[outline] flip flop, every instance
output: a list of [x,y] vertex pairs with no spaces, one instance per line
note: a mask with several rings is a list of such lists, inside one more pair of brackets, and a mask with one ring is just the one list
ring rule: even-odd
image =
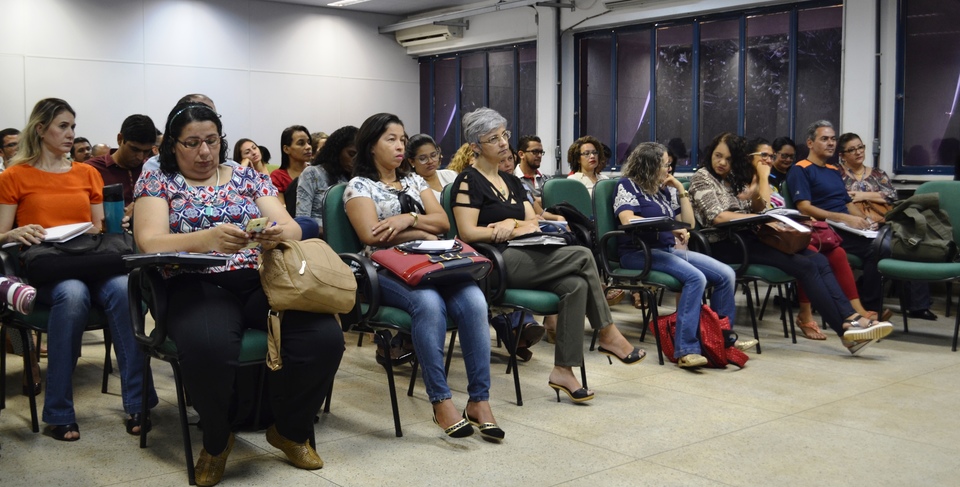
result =
[[813,321],[805,323],[798,322],[798,326],[801,330],[804,337],[811,340],[826,340],[827,338],[820,330],[819,324]]

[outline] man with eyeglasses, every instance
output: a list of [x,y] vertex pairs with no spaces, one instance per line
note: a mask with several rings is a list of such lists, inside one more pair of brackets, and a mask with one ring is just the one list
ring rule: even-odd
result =
[[525,135],[520,138],[518,142],[517,149],[519,160],[514,173],[522,182],[534,200],[534,209],[538,215],[543,212],[542,203],[542,190],[543,184],[550,178],[539,171],[542,162],[542,158],[545,153],[540,138],[535,135]]
[[148,116],[138,114],[127,117],[123,122],[117,138],[118,149],[114,153],[88,159],[85,163],[95,167],[101,175],[105,185],[122,184],[124,201],[125,206],[129,206],[133,201],[133,188],[140,175],[145,160],[153,155],[152,151],[156,138],[156,128],[153,122]]
[[792,139],[788,137],[778,137],[773,141],[772,146],[774,153],[774,160],[768,178],[769,183],[780,192],[788,171],[794,165],[796,150],[796,145]]
[[[807,144],[809,151],[807,159],[798,162],[787,174],[787,184],[796,208],[802,213],[818,219],[839,222],[856,230],[876,230],[877,223],[870,221],[853,202],[842,179],[842,169],[826,162],[835,154],[837,146],[836,133],[831,122],[821,119],[807,128]],[[889,248],[878,252],[881,245],[876,245],[874,237],[869,237],[850,231],[845,231],[840,226],[841,245],[847,253],[860,257],[863,261],[863,274],[857,285],[864,309],[877,311],[881,320],[886,321],[890,312],[881,312],[883,300],[880,275],[877,266],[880,258],[888,256]],[[923,282],[905,283],[907,309],[911,317],[936,320],[936,315],[929,311],[932,302],[928,285]]]
[[19,142],[19,138],[20,130],[13,128],[8,128],[0,131],[0,141],[2,141],[2,146],[0,146],[0,159],[3,163],[0,167],[0,171],[2,171],[6,164],[11,160],[18,150]]

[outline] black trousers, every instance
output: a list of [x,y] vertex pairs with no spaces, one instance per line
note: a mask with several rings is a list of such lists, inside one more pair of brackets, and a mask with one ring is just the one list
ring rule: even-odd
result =
[[[245,269],[215,274],[184,274],[168,280],[168,328],[171,339],[176,343],[185,386],[203,423],[203,444],[206,451],[215,456],[225,449],[231,430],[235,380],[243,331],[248,328],[265,330],[269,307],[256,270]],[[341,328],[332,316],[286,310],[282,324],[281,345],[282,368],[274,372],[268,371],[269,398],[278,432],[287,439],[302,443],[309,438],[313,428],[313,419],[320,407],[341,360],[344,350],[344,340]]]
[[[882,245],[880,252],[876,250],[875,240],[840,230],[839,233],[843,240],[841,245],[848,253],[860,257],[863,261],[863,269],[862,276],[858,283],[858,289],[863,307],[868,310],[882,311],[883,302],[883,291],[881,287],[881,276],[878,270],[878,261],[882,258],[890,257],[889,245]],[[928,283],[920,281],[910,281],[902,283],[907,311],[916,311],[928,309],[933,305]]]

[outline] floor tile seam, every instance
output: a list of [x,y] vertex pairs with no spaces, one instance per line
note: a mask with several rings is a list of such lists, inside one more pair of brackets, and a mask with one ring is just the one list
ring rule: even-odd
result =
[[795,413],[786,413],[780,410],[772,409],[751,405],[746,405],[741,403],[700,394],[682,390],[674,389],[654,384],[645,384],[646,386],[656,388],[667,391],[695,396],[727,404],[751,409],[768,413],[772,413],[781,415],[781,418],[789,416]]
[[[738,484],[731,484],[718,479],[709,477],[697,472],[689,471],[678,468],[676,466],[664,464],[651,459],[650,460],[650,456],[637,460],[640,461],[647,462],[660,467],[669,469],[686,475],[690,475],[696,477],[715,483],[727,486],[734,486]],[[659,452],[658,454],[667,452]]]
[[[735,429],[708,437],[704,437],[699,440],[688,443],[671,448],[652,453],[642,457],[638,457],[639,460],[649,461],[658,465],[670,468],[673,468],[652,459],[653,457],[667,453],[688,448],[692,446],[715,440],[723,437],[757,428],[792,416],[787,415],[762,421],[752,423],[748,426]],[[688,472],[684,471],[684,473],[690,473],[696,475],[692,472]]]
[[[960,446],[952,447],[939,444],[929,443],[910,438],[901,437],[873,430],[854,427],[847,424],[838,423],[825,419],[820,419],[820,417],[803,417],[792,415],[790,417],[796,417],[796,419],[807,420],[831,426],[838,427],[845,429],[869,434],[882,436],[897,441],[906,441],[918,445],[922,445],[939,449],[948,449],[954,451],[960,452]],[[823,418],[829,418],[829,416],[824,415]]]

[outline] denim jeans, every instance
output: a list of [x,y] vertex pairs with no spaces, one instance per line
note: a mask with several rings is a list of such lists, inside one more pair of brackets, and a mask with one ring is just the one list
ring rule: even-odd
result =
[[[37,302],[51,306],[48,324],[48,356],[47,383],[42,416],[44,422],[53,425],[76,423],[73,399],[72,374],[76,366],[92,300],[105,311],[121,377],[121,394],[124,411],[129,414],[140,413],[143,382],[143,355],[133,336],[127,290],[127,275],[120,275],[90,285],[78,280],[67,280],[38,288]],[[148,396],[148,405],[153,408],[159,402],[152,386]]]
[[448,312],[458,327],[458,334],[468,379],[468,392],[470,402],[489,401],[490,375],[490,338],[485,295],[473,281],[436,287],[426,286],[410,287],[385,272],[380,272],[380,279],[383,304],[404,310],[411,315],[413,345],[418,358],[429,399],[434,402],[452,398],[444,370],[444,357]]
[[[678,279],[683,285],[677,313],[674,359],[690,354],[701,354],[701,346],[697,338],[702,296],[708,283],[713,286],[711,307],[721,317],[728,317],[732,327],[735,320],[735,273],[731,267],[707,255],[685,250],[678,250],[671,248],[651,248],[652,258],[651,269],[668,274]],[[645,253],[640,250],[621,255],[621,264],[624,268],[635,269],[644,269]]]

